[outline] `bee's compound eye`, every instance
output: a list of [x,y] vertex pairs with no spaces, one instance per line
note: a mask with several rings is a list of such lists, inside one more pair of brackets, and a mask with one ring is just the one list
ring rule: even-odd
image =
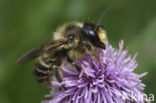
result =
[[72,42],[74,40],[75,36],[76,35],[73,34],[69,35],[68,40],[68,42]]
[[93,36],[95,35],[94,31],[89,31],[89,34]]

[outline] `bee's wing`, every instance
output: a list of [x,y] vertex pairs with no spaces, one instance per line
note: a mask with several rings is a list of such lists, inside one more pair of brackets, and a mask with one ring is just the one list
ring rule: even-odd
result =
[[27,52],[17,60],[17,64],[22,64],[32,60],[38,57],[42,54],[48,52],[50,50],[51,51],[57,48],[62,45],[66,44],[67,43],[66,40],[62,39],[58,39],[60,40],[52,40],[48,42],[37,48],[35,48]]
[[31,50],[27,52],[17,60],[17,64],[22,64],[29,61],[34,59],[38,57],[39,55],[39,53],[42,48],[40,47],[38,48],[34,48]]

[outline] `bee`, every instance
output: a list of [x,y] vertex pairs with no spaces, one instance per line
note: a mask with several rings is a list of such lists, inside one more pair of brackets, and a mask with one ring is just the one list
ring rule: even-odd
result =
[[38,47],[31,50],[26,53],[21,57],[17,60],[17,64],[21,64],[25,63],[34,59],[36,59],[34,64],[35,66],[34,72],[33,72],[38,82],[43,83],[48,83],[51,81],[51,77],[54,73],[56,78],[59,82],[62,82],[62,75],[59,69],[62,63],[65,59],[80,72],[81,71],[81,67],[77,64],[74,61],[75,58],[81,58],[86,54],[90,54],[94,56],[92,57],[98,58],[94,53],[94,49],[96,48],[105,49],[106,40],[107,40],[106,34],[101,25],[100,24],[101,21],[104,14],[105,14],[106,10],[105,10],[100,17],[97,24],[96,25],[94,24],[83,22],[84,23],[78,22],[73,22],[67,23],[58,28],[54,34],[53,39],[44,44]]

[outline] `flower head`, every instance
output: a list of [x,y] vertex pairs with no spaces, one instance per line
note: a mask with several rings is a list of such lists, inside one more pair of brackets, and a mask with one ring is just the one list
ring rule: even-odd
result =
[[[127,56],[128,54],[128,49],[122,51],[123,47],[123,42],[122,40],[119,44],[119,48],[118,50],[114,49],[111,45],[107,43],[106,50],[95,50],[96,55],[98,56],[100,60],[98,60],[94,59],[91,55],[87,54],[84,58],[79,59],[75,59],[76,63],[80,65],[82,69],[81,72],[77,72],[75,68],[70,66],[65,63],[64,64],[61,69],[63,76],[63,81],[60,83],[56,81],[57,80],[52,81],[51,89],[52,89],[51,93],[47,96],[53,96],[53,98],[45,103],[129,103],[133,101],[137,103],[144,103],[145,100],[140,100],[137,98],[131,97],[133,92],[134,95],[141,95],[145,94],[143,92],[145,85],[141,82],[140,78],[147,74],[145,73],[141,74],[137,74],[133,72],[136,69],[137,65],[136,60],[137,54],[133,57]],[[55,89],[63,86],[67,89],[58,90],[57,92],[54,92]]]

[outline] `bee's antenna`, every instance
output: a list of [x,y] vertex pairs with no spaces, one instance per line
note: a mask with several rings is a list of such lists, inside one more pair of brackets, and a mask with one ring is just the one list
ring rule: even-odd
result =
[[106,8],[102,13],[97,23],[96,28],[98,28],[101,22],[103,17],[105,14],[109,9],[110,8]]

